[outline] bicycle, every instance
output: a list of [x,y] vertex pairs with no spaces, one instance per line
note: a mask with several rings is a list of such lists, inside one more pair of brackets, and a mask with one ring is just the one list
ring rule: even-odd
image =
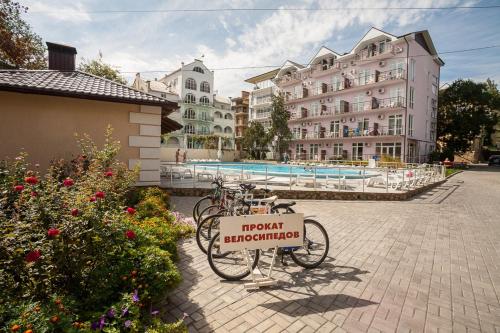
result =
[[[226,280],[233,281],[241,280],[249,275],[258,264],[260,257],[260,250],[255,250],[251,251],[245,250],[220,252],[220,233],[216,233],[210,240],[207,251],[207,255],[210,267],[217,275]],[[329,248],[329,238],[327,232],[319,222],[307,217],[304,221],[303,246],[275,248],[273,256],[273,261],[279,249],[281,256],[281,261],[284,265],[284,256],[289,255],[296,264],[307,269],[311,269],[320,265],[325,259],[328,254]],[[280,207],[289,209],[295,203],[285,204]],[[267,207],[267,213],[272,212],[270,204]]]

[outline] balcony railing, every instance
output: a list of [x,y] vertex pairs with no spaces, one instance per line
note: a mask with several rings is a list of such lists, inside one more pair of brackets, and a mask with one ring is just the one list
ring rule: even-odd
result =
[[214,131],[206,131],[196,130],[184,129],[183,133],[187,134],[196,135],[210,135],[214,134]]
[[292,139],[296,140],[323,139],[345,138],[362,137],[387,136],[398,136],[403,134],[403,128],[399,126],[398,127],[390,126],[379,126],[375,123],[376,126],[368,127],[364,128],[344,126],[337,131],[327,131],[326,129],[318,131],[308,131],[296,132],[292,133]]
[[183,119],[197,121],[201,121],[212,122],[214,121],[214,117],[208,117],[196,116],[183,114],[182,117]]
[[270,112],[265,112],[267,113],[257,113],[252,114],[252,119],[266,119],[270,118],[271,114]]

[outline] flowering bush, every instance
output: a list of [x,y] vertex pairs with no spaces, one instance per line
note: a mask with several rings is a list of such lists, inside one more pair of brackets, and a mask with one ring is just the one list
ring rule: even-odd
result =
[[[180,282],[180,275],[173,261],[176,257],[176,242],[178,238],[192,233],[192,227],[176,218],[168,209],[168,196],[159,189],[144,190],[136,197],[137,202],[130,201],[130,192],[138,171],[129,171],[126,166],[116,160],[119,144],[111,140],[111,130],[108,130],[105,146],[99,150],[87,136],[79,140],[83,154],[69,164],[59,160],[53,164],[46,175],[30,169],[26,159],[27,154],[22,154],[13,161],[0,165],[0,289],[2,293],[0,300],[0,326],[0,330],[24,332],[72,332],[90,330],[103,330],[107,332],[143,332],[150,321],[152,329],[168,332],[159,319],[154,319],[150,312],[155,300]],[[182,323],[175,323],[171,331],[186,328]]]

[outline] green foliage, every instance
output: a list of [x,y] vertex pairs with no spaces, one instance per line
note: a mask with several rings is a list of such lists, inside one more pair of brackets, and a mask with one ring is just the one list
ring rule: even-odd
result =
[[441,145],[441,150],[447,155],[452,155],[456,153],[463,153],[470,149],[473,140],[491,131],[497,121],[496,116],[493,110],[498,109],[500,102],[499,98],[493,94],[492,87],[485,83],[476,83],[470,80],[457,80],[447,88],[439,92],[439,99],[438,124],[437,131],[438,141]]
[[102,59],[102,55],[99,51],[99,58],[90,60],[82,59],[82,61],[78,67],[78,70],[97,76],[102,77],[120,84],[126,85],[127,81],[120,75],[118,70],[114,69],[111,65],[105,63]]
[[258,159],[265,158],[265,151],[267,151],[267,146],[269,142],[269,135],[265,131],[263,126],[258,122],[251,122],[244,135],[242,141],[243,148],[247,151],[251,158]]
[[276,159],[280,160],[284,152],[288,150],[289,145],[292,138],[292,134],[288,126],[288,121],[291,115],[284,109],[284,98],[282,94],[272,97],[272,101],[273,109],[271,113],[271,128],[269,132],[269,136],[274,139],[275,144],[274,146]]
[[[26,160],[27,154],[22,154],[14,160],[0,165],[0,289],[2,293],[0,300],[0,330],[8,331],[16,324],[24,331],[31,328],[36,332],[70,332],[90,329],[91,325],[103,324],[106,332],[138,331],[149,322],[148,304],[152,304],[180,282],[181,277],[173,261],[176,257],[176,240],[193,232],[191,222],[168,210],[168,195],[160,189],[152,188],[138,191],[136,209],[126,207],[129,190],[137,178],[137,172],[128,170],[126,166],[116,160],[120,145],[111,138],[112,129],[108,129],[106,144],[100,149],[86,136],[79,139],[83,154],[69,164],[58,160],[44,177],[31,169]],[[111,309],[117,314],[112,316],[108,314]],[[126,315],[120,315],[126,309]]]
[[21,17],[21,13],[27,12],[28,8],[19,4],[20,3],[10,0],[0,0],[0,60],[4,60],[17,67],[27,69],[46,69],[45,47],[40,36],[33,32],[30,26]]
[[190,135],[191,140],[196,144],[200,145],[205,149],[218,149],[218,144],[220,138],[222,145],[223,148],[227,143],[229,143],[231,138],[216,135]]

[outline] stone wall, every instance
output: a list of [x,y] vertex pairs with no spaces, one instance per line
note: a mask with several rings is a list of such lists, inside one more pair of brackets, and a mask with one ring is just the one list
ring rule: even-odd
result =
[[[394,193],[357,192],[316,191],[284,190],[276,190],[269,193],[268,195],[276,195],[281,199],[295,199],[318,200],[356,200],[379,201],[402,201],[410,199],[414,196],[429,190],[444,183],[447,180],[444,180],[415,189],[404,192]],[[212,193],[212,189],[192,188],[165,188],[171,195],[180,196],[192,196],[201,197]],[[261,190],[254,191],[254,195],[262,197],[265,193]]]

